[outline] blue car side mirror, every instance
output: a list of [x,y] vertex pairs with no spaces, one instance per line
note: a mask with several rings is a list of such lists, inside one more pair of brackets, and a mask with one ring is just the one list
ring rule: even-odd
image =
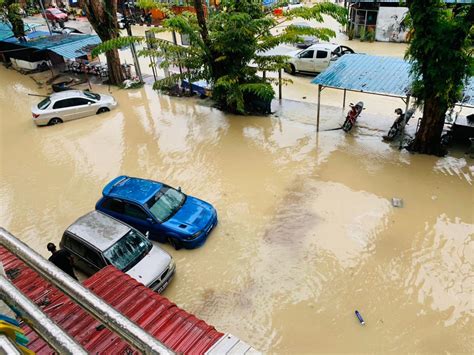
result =
[[152,218],[148,217],[146,220],[151,224],[154,224],[155,222]]

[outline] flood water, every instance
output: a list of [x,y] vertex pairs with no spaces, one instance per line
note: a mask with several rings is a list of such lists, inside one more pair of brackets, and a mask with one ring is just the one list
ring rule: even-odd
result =
[[[174,250],[163,244],[176,260],[177,275],[163,295],[222,331],[232,333],[262,351],[270,353],[385,352],[473,352],[474,218],[474,163],[460,149],[443,158],[408,154],[380,141],[394,118],[392,112],[402,101],[364,96],[367,109],[353,132],[347,135],[341,131],[315,132],[315,110],[309,102],[284,101],[272,117],[240,117],[224,114],[199,100],[161,96],[147,87],[130,91],[111,89],[120,106],[112,112],[51,127],[38,128],[32,124],[30,106],[40,100],[27,93],[45,94],[30,78],[0,66],[0,224],[46,257],[46,242],[59,242],[63,231],[80,216],[93,209],[104,185],[119,174],[155,179],[182,188],[184,192],[211,202],[218,210],[219,224],[203,247],[195,250]],[[336,92],[324,91],[321,128],[338,126],[342,99]],[[403,198],[404,208],[393,208],[390,201],[392,197]],[[287,89],[285,97],[298,98],[300,89]],[[304,94],[314,103],[315,89],[312,85]],[[354,313],[357,308],[367,324],[360,326]],[[107,93],[108,87],[93,86],[94,91]],[[297,81],[308,82],[310,77],[296,77]]]

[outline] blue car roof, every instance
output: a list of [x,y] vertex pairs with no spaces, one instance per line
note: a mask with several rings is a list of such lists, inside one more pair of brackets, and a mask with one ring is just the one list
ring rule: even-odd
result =
[[163,184],[161,183],[149,180],[125,176],[119,176],[108,183],[103,190],[103,196],[122,199],[144,204],[162,188]]

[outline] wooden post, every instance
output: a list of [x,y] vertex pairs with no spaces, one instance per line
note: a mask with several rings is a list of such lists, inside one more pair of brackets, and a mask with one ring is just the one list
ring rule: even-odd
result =
[[401,135],[399,146],[399,150],[401,150],[403,147],[403,142],[404,138],[405,128],[407,117],[407,112],[409,108],[410,98],[411,96],[408,94],[406,98],[406,107],[404,115],[404,118],[402,122]]
[[346,89],[344,89],[343,98],[343,108],[342,106],[343,110],[345,109],[346,97]]
[[263,70],[263,77],[262,75],[263,80],[266,80],[266,70]]
[[279,93],[279,100],[282,100],[282,70],[283,69],[279,68],[278,73],[278,77]]
[[320,106],[321,90],[321,85],[318,85],[318,100],[317,117],[317,132],[319,132],[320,115]]

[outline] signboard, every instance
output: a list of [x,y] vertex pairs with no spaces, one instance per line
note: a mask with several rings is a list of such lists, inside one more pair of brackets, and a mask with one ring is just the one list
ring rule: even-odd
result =
[[408,31],[408,27],[406,22],[406,18],[408,14],[408,8],[404,7],[380,7],[378,13],[377,17],[376,30],[376,41],[393,42],[406,42]]

